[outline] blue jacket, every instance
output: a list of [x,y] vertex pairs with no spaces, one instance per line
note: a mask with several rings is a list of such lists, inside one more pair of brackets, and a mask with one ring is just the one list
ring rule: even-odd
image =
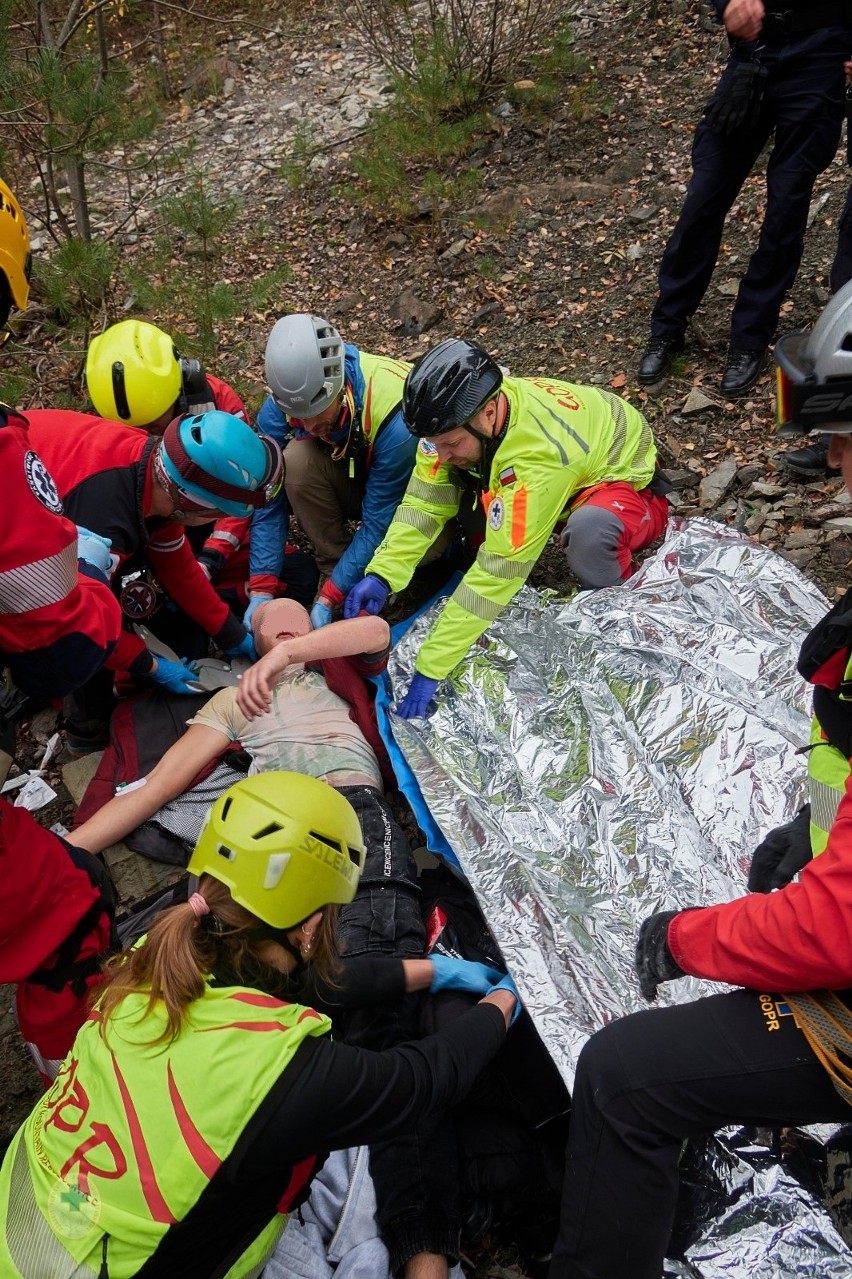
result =
[[[347,344],[345,363],[346,380],[353,393],[356,421],[369,439],[368,469],[362,500],[361,523],[350,544],[331,575],[331,581],[344,595],[363,577],[365,568],[379,545],[404,494],[413,468],[418,440],[408,432],[403,422],[401,404],[383,421],[369,423],[364,419],[365,401],[369,400],[368,385],[361,364],[361,355],[355,346]],[[254,513],[251,531],[250,576],[280,575],[287,535],[290,510],[283,491],[279,499]],[[292,428],[288,418],[269,396],[257,416],[258,431],[274,438],[283,448],[291,438],[307,438],[307,432]],[[365,359],[371,362],[377,358],[365,354]]]

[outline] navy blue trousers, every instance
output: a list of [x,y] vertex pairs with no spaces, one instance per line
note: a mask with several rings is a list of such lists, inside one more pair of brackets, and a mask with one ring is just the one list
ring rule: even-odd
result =
[[[763,46],[758,57],[769,71],[762,106],[754,127],[725,138],[712,131],[703,118],[697,126],[692,151],[693,172],[678,221],[665,250],[659,270],[659,296],[652,313],[651,336],[680,336],[701,302],[715,268],[726,217],[767,142],[775,133],[767,163],[765,212],[756,249],[741,281],[731,320],[730,346],[750,350],[764,349],[774,337],[782,300],[795,279],[802,254],[809,205],[815,178],[830,164],[838,145],[844,109],[843,58],[852,55],[852,29],[837,27],[814,31],[783,44]],[[748,57],[748,48],[737,45],[715,89],[714,98],[724,91],[737,66]]]
[[832,293],[835,293],[852,278],[852,186],[849,187],[838,227],[838,240],[836,253],[830,273],[830,286]]

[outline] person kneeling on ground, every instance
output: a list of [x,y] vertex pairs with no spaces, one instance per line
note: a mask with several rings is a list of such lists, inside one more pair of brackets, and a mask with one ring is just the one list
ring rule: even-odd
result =
[[[255,608],[270,598],[284,558],[290,505],[302,531],[311,542],[322,579],[310,618],[317,629],[338,617],[346,595],[363,574],[404,495],[415,462],[416,442],[404,426],[401,409],[402,389],[410,364],[345,344],[335,327],[324,317],[297,312],[278,319],[270,334],[265,351],[266,379],[271,393],[258,414],[258,426],[285,449],[287,491],[252,519],[250,601],[244,620],[248,626]],[[435,559],[448,548],[456,532],[455,525],[426,558]],[[465,536],[481,541],[481,527],[465,523]]]
[[667,522],[669,484],[657,464],[657,452],[649,424],[631,404],[608,392],[549,379],[507,377],[495,360],[474,342],[448,338],[422,356],[410,370],[403,392],[403,415],[409,432],[420,439],[415,469],[404,499],[362,580],[349,591],[344,608],[345,617],[381,611],[390,593],[406,587],[417,564],[464,503],[480,503],[486,513],[486,540],[417,654],[415,678],[397,710],[404,719],[424,715],[435,689],[524,584],[559,522],[565,521],[562,540],[571,570],[584,588],[599,588],[623,581],[633,572],[633,555],[661,536]]
[[[317,1007],[426,989],[434,983],[436,965],[426,960],[364,960],[360,972],[338,969],[333,916],[355,893],[365,850],[356,814],[347,801],[321,782],[286,772],[239,781],[215,804],[189,864],[200,884],[188,902],[163,911],[140,944],[110,961],[106,982],[54,1085],[21,1127],[0,1168],[0,1269],[4,1275],[46,1279],[75,1268],[105,1274],[181,1275],[183,1279],[257,1275],[274,1247],[287,1213],[299,1203],[326,1151],[405,1133],[414,1122],[459,1100],[498,1050],[517,1004],[507,980],[491,969],[475,974],[483,1001],[440,1033],[416,1044],[375,1054],[330,1040],[330,1021]],[[471,983],[471,966],[449,964],[462,982]]]
[[[86,385],[96,413],[107,419],[140,428],[160,437],[175,418],[220,410],[251,424],[243,399],[226,381],[207,373],[199,361],[180,355],[171,336],[150,322],[130,318],[110,326],[90,341],[86,363]],[[201,567],[228,606],[242,615],[246,607],[252,516],[224,516],[212,523],[188,529],[187,536]],[[270,597],[285,595],[307,604],[313,600],[318,580],[317,568],[309,554],[292,549],[281,558],[279,577],[272,586]],[[177,635],[188,621],[157,610],[157,623],[151,628],[173,648],[187,654]]]

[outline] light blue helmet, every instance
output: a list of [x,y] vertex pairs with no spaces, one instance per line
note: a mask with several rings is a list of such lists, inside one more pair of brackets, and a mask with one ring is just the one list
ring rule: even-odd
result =
[[249,516],[279,492],[283,479],[283,459],[277,444],[269,438],[258,434],[242,419],[219,409],[174,419],[166,429],[155,453],[155,467],[159,478],[173,498],[177,509],[183,508],[185,514],[194,514],[193,507],[238,517]]

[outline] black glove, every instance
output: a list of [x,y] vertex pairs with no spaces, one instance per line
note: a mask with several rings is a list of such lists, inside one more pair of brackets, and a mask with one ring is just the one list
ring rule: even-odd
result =
[[659,983],[686,975],[672,957],[667,941],[667,933],[670,922],[680,911],[665,911],[653,914],[642,923],[635,951],[635,967],[639,979],[642,996],[650,1002],[657,998],[657,987]]
[[764,93],[768,70],[755,61],[744,61],[737,64],[730,76],[725,79],[705,109],[705,118],[710,128],[719,135],[729,137],[740,130],[752,128],[757,119]]
[[768,893],[789,883],[799,871],[811,861],[812,855],[810,832],[810,804],[806,804],[793,820],[772,830],[759,845],[753,854],[747,884],[751,892]]

